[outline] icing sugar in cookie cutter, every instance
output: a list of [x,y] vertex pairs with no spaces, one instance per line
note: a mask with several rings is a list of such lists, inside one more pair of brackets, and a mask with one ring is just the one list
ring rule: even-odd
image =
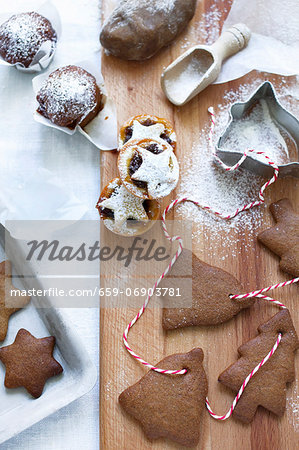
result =
[[[242,153],[246,149],[240,149],[240,151],[232,151],[225,148],[225,142],[232,131],[235,122],[244,119],[249,112],[262,100],[266,102],[271,118],[278,127],[278,129],[282,129],[291,139],[296,149],[295,154],[290,156],[291,161],[285,164],[278,165],[279,169],[279,176],[284,177],[291,176],[299,178],[299,121],[279,103],[273,86],[268,80],[260,86],[246,102],[233,104],[230,109],[230,119],[226,129],[220,137],[216,146],[216,154],[226,165],[233,166],[238,162]],[[240,166],[258,175],[268,178],[273,175],[273,170],[266,161],[264,162],[249,155]],[[247,150],[253,147],[248,138],[248,143]]]

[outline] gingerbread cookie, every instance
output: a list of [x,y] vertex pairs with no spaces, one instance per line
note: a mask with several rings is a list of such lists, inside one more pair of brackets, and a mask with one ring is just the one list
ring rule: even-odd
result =
[[185,354],[177,354],[166,357],[157,365],[164,369],[187,369],[187,373],[183,375],[168,375],[160,374],[151,370],[138,382],[124,391],[119,397],[120,406],[140,423],[146,436],[150,439],[167,438],[187,447],[192,447],[198,445],[200,434],[200,421],[202,412],[204,408],[208,387],[206,375],[202,364],[203,358],[203,351],[197,348]]
[[15,339],[14,343],[6,347],[0,348],[0,360],[6,366],[5,387],[10,388],[24,387],[35,399],[41,396],[47,379],[56,375],[60,374],[63,370],[62,366],[53,358],[53,352],[55,343],[55,339],[53,336],[37,339],[25,329],[20,329]]
[[291,202],[287,199],[283,199],[270,205],[270,210],[276,223],[274,227],[266,230],[258,235],[258,240],[261,242],[281,258],[280,264],[280,268],[284,271],[296,277],[299,277],[299,215],[294,212]]
[[[244,289],[238,280],[230,274],[219,268],[208,265],[196,257],[190,250],[184,249],[168,275],[159,286],[164,287],[170,287],[172,282],[172,277],[176,281],[180,278],[187,275],[192,262],[192,306],[184,308],[163,308],[162,324],[164,329],[167,330],[191,326],[202,325],[216,325],[225,322],[240,312],[241,310],[250,306],[254,303],[254,299],[232,300],[228,295],[235,294],[244,292]],[[174,297],[170,298],[167,293],[162,299],[170,305]]]
[[253,419],[259,405],[279,416],[283,415],[286,405],[286,384],[295,380],[294,360],[294,353],[299,347],[299,342],[289,311],[285,309],[279,312],[267,322],[258,328],[259,335],[245,344],[238,348],[239,359],[219,376],[220,382],[234,391],[238,392],[244,380],[255,367],[269,352],[273,346],[280,332],[282,334],[282,338],[276,351],[251,379],[237,404],[233,414],[235,418],[245,423],[250,423]]
[[11,315],[22,308],[26,306],[30,301],[30,297],[26,296],[22,296],[18,297],[11,296],[11,290],[20,291],[12,285],[11,280],[12,277],[11,272],[11,263],[8,261],[4,261],[0,263],[0,342],[4,340],[6,336],[8,328],[8,323]]

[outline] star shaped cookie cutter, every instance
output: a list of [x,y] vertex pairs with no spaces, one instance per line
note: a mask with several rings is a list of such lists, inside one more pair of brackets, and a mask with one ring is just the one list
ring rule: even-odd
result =
[[[279,165],[279,176],[284,177],[291,176],[299,178],[299,121],[279,103],[272,83],[267,81],[262,84],[259,87],[246,102],[234,103],[230,109],[230,120],[224,132],[220,137],[216,146],[216,155],[226,164],[230,166],[236,164],[243,152],[226,150],[223,145],[231,130],[233,122],[243,119],[250,110],[263,98],[266,102],[270,113],[275,122],[290,135],[296,146],[297,153],[296,160],[286,164]],[[270,178],[273,174],[273,169],[265,163],[250,156],[248,156],[242,164],[241,167],[266,178]],[[248,148],[250,148],[250,142],[248,142]]]

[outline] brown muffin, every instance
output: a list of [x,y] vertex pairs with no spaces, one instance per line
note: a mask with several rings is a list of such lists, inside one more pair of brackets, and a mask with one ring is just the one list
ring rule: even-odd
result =
[[0,54],[3,59],[11,64],[20,63],[27,67],[29,67],[42,44],[47,41],[51,41],[53,50],[55,48],[57,40],[57,35],[48,19],[35,12],[28,12],[14,15],[0,26]]
[[103,107],[102,100],[103,96],[94,76],[80,67],[70,65],[58,69],[51,73],[41,88],[36,97],[39,104],[37,111],[56,125],[73,129],[78,125],[82,127],[86,126],[98,113]]

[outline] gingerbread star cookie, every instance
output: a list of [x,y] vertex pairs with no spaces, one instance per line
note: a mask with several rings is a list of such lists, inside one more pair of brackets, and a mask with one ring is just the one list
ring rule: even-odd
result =
[[55,343],[55,339],[53,336],[37,339],[25,329],[20,329],[15,339],[14,343],[8,346],[0,348],[0,360],[6,366],[5,385],[6,388],[13,388],[24,387],[35,399],[41,396],[47,379],[56,375],[60,374],[63,370],[62,366],[53,358],[53,352]]
[[[208,265],[195,256],[190,250],[184,249],[169,274],[159,286],[171,288],[172,278],[176,283],[179,277],[186,277],[181,274],[188,274],[190,265],[192,264],[192,277],[190,281],[192,284],[192,306],[184,308],[163,308],[162,323],[164,329],[167,330],[191,326],[202,325],[217,325],[230,319],[241,311],[241,310],[250,306],[254,303],[254,299],[236,300],[232,300],[229,296],[232,294],[238,294],[244,292],[244,289],[237,279],[227,272],[219,268]],[[163,298],[165,302],[170,305],[173,301],[173,297],[168,297],[168,290],[166,294]]]
[[166,369],[187,369],[187,373],[183,375],[164,375],[151,370],[138,382],[124,391],[119,398],[120,404],[124,411],[135,418],[141,425],[148,439],[168,438],[183,446],[192,447],[198,444],[200,436],[200,421],[208,388],[207,378],[202,364],[203,358],[203,352],[199,347],[187,353],[171,355],[161,361],[157,366]]
[[7,333],[8,327],[8,323],[11,315],[24,307],[29,303],[31,297],[25,296],[17,296],[15,297],[11,295],[11,290],[20,291],[12,285],[11,278],[12,278],[11,271],[11,263],[8,261],[4,261],[0,263],[0,342],[4,341]]
[[259,335],[245,344],[238,348],[239,359],[221,374],[218,380],[223,384],[231,389],[237,394],[244,380],[249,374],[271,350],[278,336],[278,332],[282,334],[282,338],[276,351],[266,363],[253,376],[246,387],[236,406],[233,414],[235,418],[245,423],[250,423],[253,419],[257,409],[260,405],[278,416],[282,416],[286,407],[286,384],[295,380],[294,356],[295,351],[299,348],[299,342],[289,311],[285,309],[279,312],[267,322],[258,328]]
[[294,212],[291,202],[287,199],[283,199],[270,205],[270,210],[276,223],[274,227],[266,230],[258,235],[258,240],[281,258],[280,264],[280,268],[284,271],[296,277],[299,277],[299,215]]

